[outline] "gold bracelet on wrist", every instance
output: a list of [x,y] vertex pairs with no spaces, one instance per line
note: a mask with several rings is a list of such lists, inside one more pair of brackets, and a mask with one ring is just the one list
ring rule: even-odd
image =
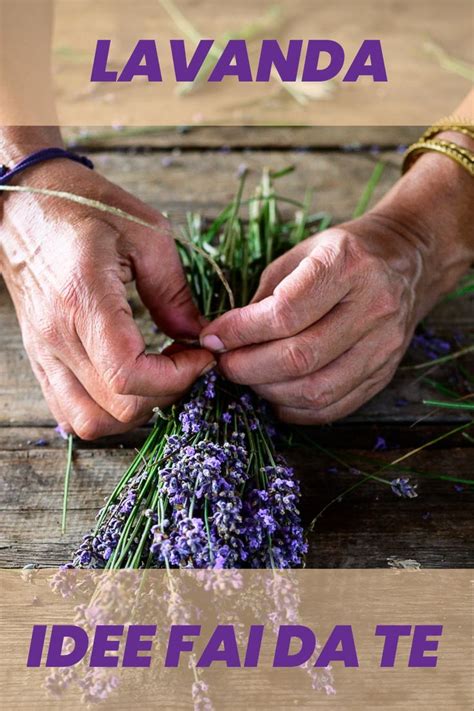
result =
[[405,153],[402,168],[402,175],[406,172],[420,154],[429,151],[440,153],[452,159],[464,168],[470,175],[474,177],[474,152],[457,144],[450,141],[440,140],[426,140],[422,138],[410,146]]
[[427,129],[422,135],[420,140],[428,140],[442,132],[450,131],[460,133],[469,137],[474,140],[474,128],[468,124],[458,122],[454,123],[444,122],[440,122]]

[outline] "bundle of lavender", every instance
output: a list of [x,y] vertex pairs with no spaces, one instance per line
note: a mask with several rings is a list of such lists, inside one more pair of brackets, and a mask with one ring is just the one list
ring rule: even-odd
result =
[[[288,568],[302,565],[306,547],[298,509],[299,487],[293,472],[276,448],[276,435],[266,405],[248,389],[228,382],[214,371],[197,382],[186,400],[164,412],[159,412],[157,420],[145,443],[99,513],[94,531],[84,537],[82,544],[66,567],[111,569],[160,567],[175,568]],[[232,305],[244,306],[256,289],[262,271],[272,260],[316,230],[328,225],[326,214],[309,216],[305,205],[284,199],[275,193],[273,180],[288,171],[272,175],[266,171],[252,199],[242,201],[245,173],[241,178],[236,197],[212,223],[205,225],[199,215],[188,215],[187,229],[188,247],[183,241],[178,244],[189,282],[202,313],[213,319]],[[292,221],[282,219],[278,207],[283,200],[297,206]]]

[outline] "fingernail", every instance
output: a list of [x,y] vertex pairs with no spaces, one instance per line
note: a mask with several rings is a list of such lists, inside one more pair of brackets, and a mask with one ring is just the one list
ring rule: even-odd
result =
[[208,334],[201,338],[201,346],[204,348],[213,352],[223,352],[226,350],[224,344],[218,336],[212,334]]
[[211,370],[217,365],[216,361],[211,361],[213,362],[208,363],[202,371],[201,370],[200,376],[202,376],[209,372]]

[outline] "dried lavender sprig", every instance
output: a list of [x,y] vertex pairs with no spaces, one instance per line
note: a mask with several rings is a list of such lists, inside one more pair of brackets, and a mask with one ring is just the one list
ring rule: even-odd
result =
[[177,416],[167,426],[168,432],[159,447],[149,448],[137,455],[138,468],[131,467],[132,474],[108,504],[94,535],[87,536],[71,561],[74,567],[142,567],[146,565],[182,567],[291,567],[301,564],[306,548],[297,505],[299,490],[292,471],[274,450],[271,425],[266,421],[267,415],[260,401],[242,388],[233,387],[211,372],[199,382]]
[[[144,445],[115,488],[99,515],[95,530],[84,539],[71,564],[80,567],[140,567],[154,565],[170,567],[234,567],[251,566],[289,567],[301,564],[306,548],[297,506],[299,490],[292,471],[274,450],[272,426],[268,423],[264,405],[244,388],[240,388],[210,374],[196,385],[189,399],[170,412],[170,420],[157,422]],[[201,218],[188,217],[188,235],[179,245],[188,278],[202,313],[217,315],[229,307],[221,276],[238,295],[238,305],[244,305],[257,286],[261,274],[267,263],[308,234],[308,200],[292,222],[281,220],[277,209],[280,198],[276,196],[269,171],[265,171],[254,200],[248,201],[249,219],[245,224],[240,214],[246,175],[243,171],[235,200],[204,230]],[[245,289],[236,290],[243,280]],[[213,267],[219,264],[219,274]]]

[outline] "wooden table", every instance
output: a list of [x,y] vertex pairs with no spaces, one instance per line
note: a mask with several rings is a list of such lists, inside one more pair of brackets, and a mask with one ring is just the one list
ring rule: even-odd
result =
[[[315,208],[330,211],[338,221],[349,217],[380,151],[388,165],[376,194],[381,195],[398,177],[400,157],[396,147],[417,137],[419,129],[226,129],[204,128],[182,133],[171,129],[129,136],[111,131],[87,138],[87,151],[92,154],[98,170],[151,204],[167,212],[174,221],[182,221],[186,210],[198,210],[211,217],[233,196],[238,168],[243,162],[251,169],[250,183],[254,185],[264,165],[277,169],[293,163],[297,170],[282,181],[280,191],[291,197],[301,197],[307,185],[315,189]],[[54,425],[29,366],[9,297],[2,283],[0,290],[0,566],[15,567],[31,563],[51,567],[63,562],[93,522],[97,510],[133,454],[133,447],[143,441],[144,430],[107,441],[76,444],[70,493],[67,534],[60,535],[63,478],[66,458],[65,443],[54,433]],[[318,519],[310,536],[309,567],[384,567],[412,559],[424,567],[468,567],[474,564],[473,494],[465,487],[420,474],[428,472],[463,478],[473,478],[473,450],[470,441],[459,432],[418,453],[403,464],[417,470],[418,498],[401,500],[385,485],[370,480],[331,505]],[[437,394],[423,379],[424,371],[400,370],[390,386],[355,415],[335,425],[305,432],[313,440],[351,464],[366,457],[371,472],[469,420],[455,411],[443,410],[415,425],[428,412],[421,399]],[[304,517],[306,524],[359,478],[330,457],[311,446],[288,450],[302,483]],[[474,315],[472,300],[465,299],[442,303],[427,320],[439,335],[451,336],[460,330],[472,344],[474,337]],[[150,347],[156,342],[151,324],[135,298],[136,317]],[[389,451],[372,451],[378,436],[385,438]],[[383,473],[390,479],[402,474],[396,467]],[[38,440],[47,440],[47,446],[37,446]],[[440,376],[441,367],[431,377]]]

